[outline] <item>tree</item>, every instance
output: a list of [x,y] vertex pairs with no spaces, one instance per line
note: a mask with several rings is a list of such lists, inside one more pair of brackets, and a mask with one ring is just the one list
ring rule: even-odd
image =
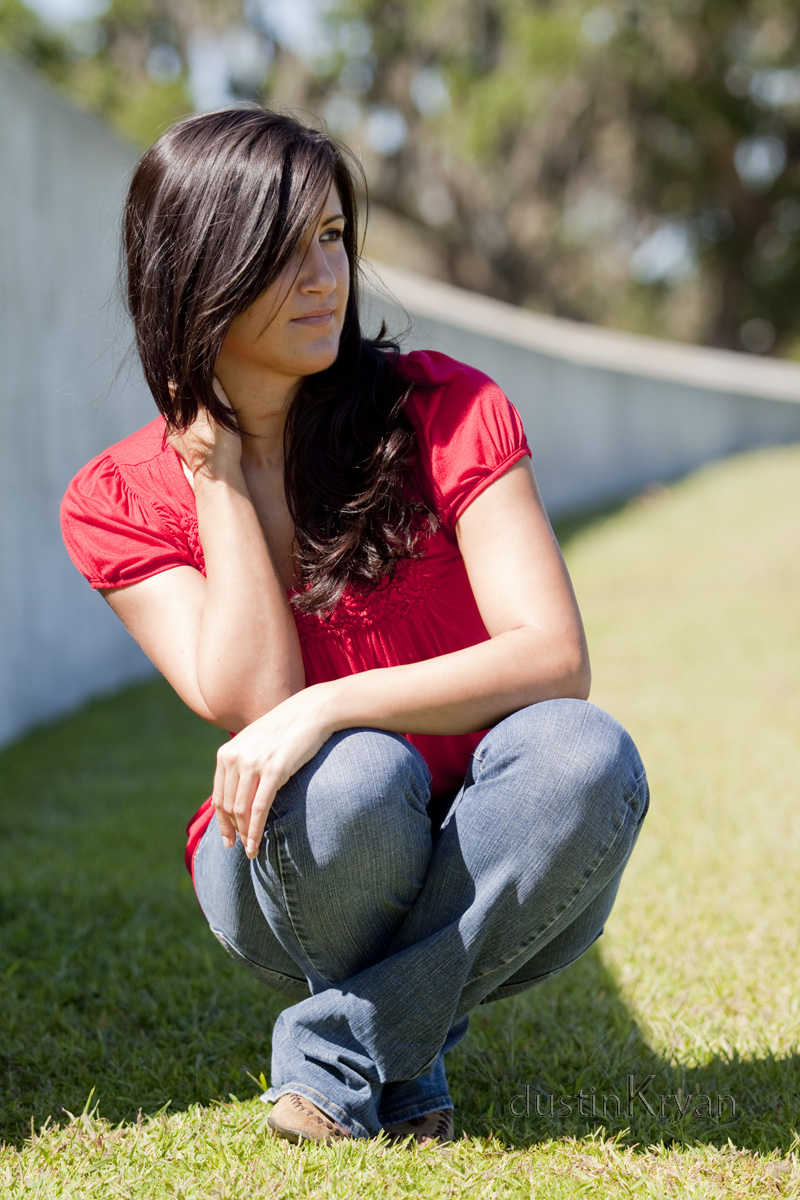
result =
[[[209,44],[244,32],[257,39],[262,34],[245,21],[240,0],[112,0],[98,16],[75,22],[63,29],[50,26],[18,0],[0,0],[0,44],[31,63],[80,103],[104,116],[124,135],[141,145],[147,144],[172,121],[193,111],[194,103],[190,85],[190,67],[193,54]],[[267,64],[266,51],[256,79],[241,80],[232,69],[229,78],[231,98],[242,93],[254,99],[262,85]]]
[[570,0],[342,0],[329,17],[339,51],[321,64],[309,92],[310,102],[323,105],[348,138],[368,143],[377,118],[396,140],[367,156],[374,199],[433,236],[445,274],[456,282],[519,303],[578,318],[688,336],[716,345],[759,350],[788,347],[800,332],[800,315],[795,300],[800,282],[800,107],[799,13],[793,0],[609,0],[601,6]]
[[373,199],[424,247],[429,271],[453,282],[519,304],[579,319],[757,351],[795,352],[800,343],[800,92],[800,13],[795,0],[360,0],[328,0],[322,44],[312,56],[294,52],[275,34],[273,0],[112,0],[104,14],[63,34],[52,33],[17,0],[0,0],[0,38],[143,144],[203,97],[198,95],[195,68],[203,46],[223,47],[228,99],[262,98],[321,113],[364,160]]

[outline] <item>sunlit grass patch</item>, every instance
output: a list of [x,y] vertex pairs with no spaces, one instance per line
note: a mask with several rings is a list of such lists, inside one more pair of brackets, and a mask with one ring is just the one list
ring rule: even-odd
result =
[[533,992],[475,1012],[469,1036],[449,1058],[459,1141],[445,1151],[411,1154],[376,1142],[293,1148],[268,1134],[258,1075],[268,1072],[270,1031],[282,1004],[229,961],[205,928],[182,864],[183,825],[209,788],[215,748],[223,736],[199,722],[158,682],[131,689],[24,739],[0,755],[4,802],[0,816],[0,1117],[0,1195],[11,1197],[178,1197],[228,1200],[256,1196],[388,1197],[775,1196],[800,1193],[796,1138],[800,1120],[800,984],[797,948],[800,873],[800,448],[771,450],[719,464],[565,535],[567,555],[587,624],[595,677],[593,700],[616,714],[635,736],[647,765],[653,794],[651,810],[604,938],[576,966]]

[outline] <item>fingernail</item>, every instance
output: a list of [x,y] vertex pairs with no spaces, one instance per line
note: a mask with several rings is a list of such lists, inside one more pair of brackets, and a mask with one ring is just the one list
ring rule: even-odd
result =
[[232,848],[234,844],[233,839],[228,836],[223,836],[222,841],[223,839],[223,845],[227,848]]
[[255,841],[251,839],[247,844],[247,855],[250,857],[255,857],[257,850],[257,845]]

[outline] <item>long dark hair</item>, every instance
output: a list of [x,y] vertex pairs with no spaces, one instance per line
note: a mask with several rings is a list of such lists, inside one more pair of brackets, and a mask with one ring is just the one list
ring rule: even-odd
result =
[[411,384],[397,368],[398,349],[382,327],[377,339],[364,338],[360,327],[357,178],[364,184],[360,165],[335,139],[286,115],[259,108],[237,108],[188,118],[171,127],[143,156],[132,178],[124,215],[124,249],[127,272],[127,301],[145,377],[158,407],[171,428],[186,429],[202,407],[222,426],[235,427],[234,417],[213,392],[214,367],[230,323],[279,277],[318,215],[332,182],[336,185],[346,223],[344,241],[350,268],[351,284],[337,359],[328,369],[305,378],[291,404],[285,428],[285,488],[288,507],[296,527],[296,548],[301,588],[294,598],[295,607],[307,612],[330,613],[349,583],[370,589],[392,574],[397,559],[414,554],[427,509],[406,487],[415,451],[414,431],[403,413],[403,401]]

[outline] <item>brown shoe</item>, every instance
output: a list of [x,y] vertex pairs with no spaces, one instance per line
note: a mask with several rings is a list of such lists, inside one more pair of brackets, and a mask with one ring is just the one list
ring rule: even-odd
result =
[[395,1125],[386,1126],[385,1130],[392,1144],[402,1142],[409,1138],[413,1138],[413,1144],[423,1147],[452,1142],[454,1138],[454,1127],[453,1110],[447,1109],[432,1112]]
[[277,1134],[293,1143],[298,1143],[303,1141],[330,1142],[341,1139],[346,1139],[352,1136],[346,1129],[332,1121],[328,1116],[304,1097],[289,1092],[279,1098],[267,1119],[267,1123]]

